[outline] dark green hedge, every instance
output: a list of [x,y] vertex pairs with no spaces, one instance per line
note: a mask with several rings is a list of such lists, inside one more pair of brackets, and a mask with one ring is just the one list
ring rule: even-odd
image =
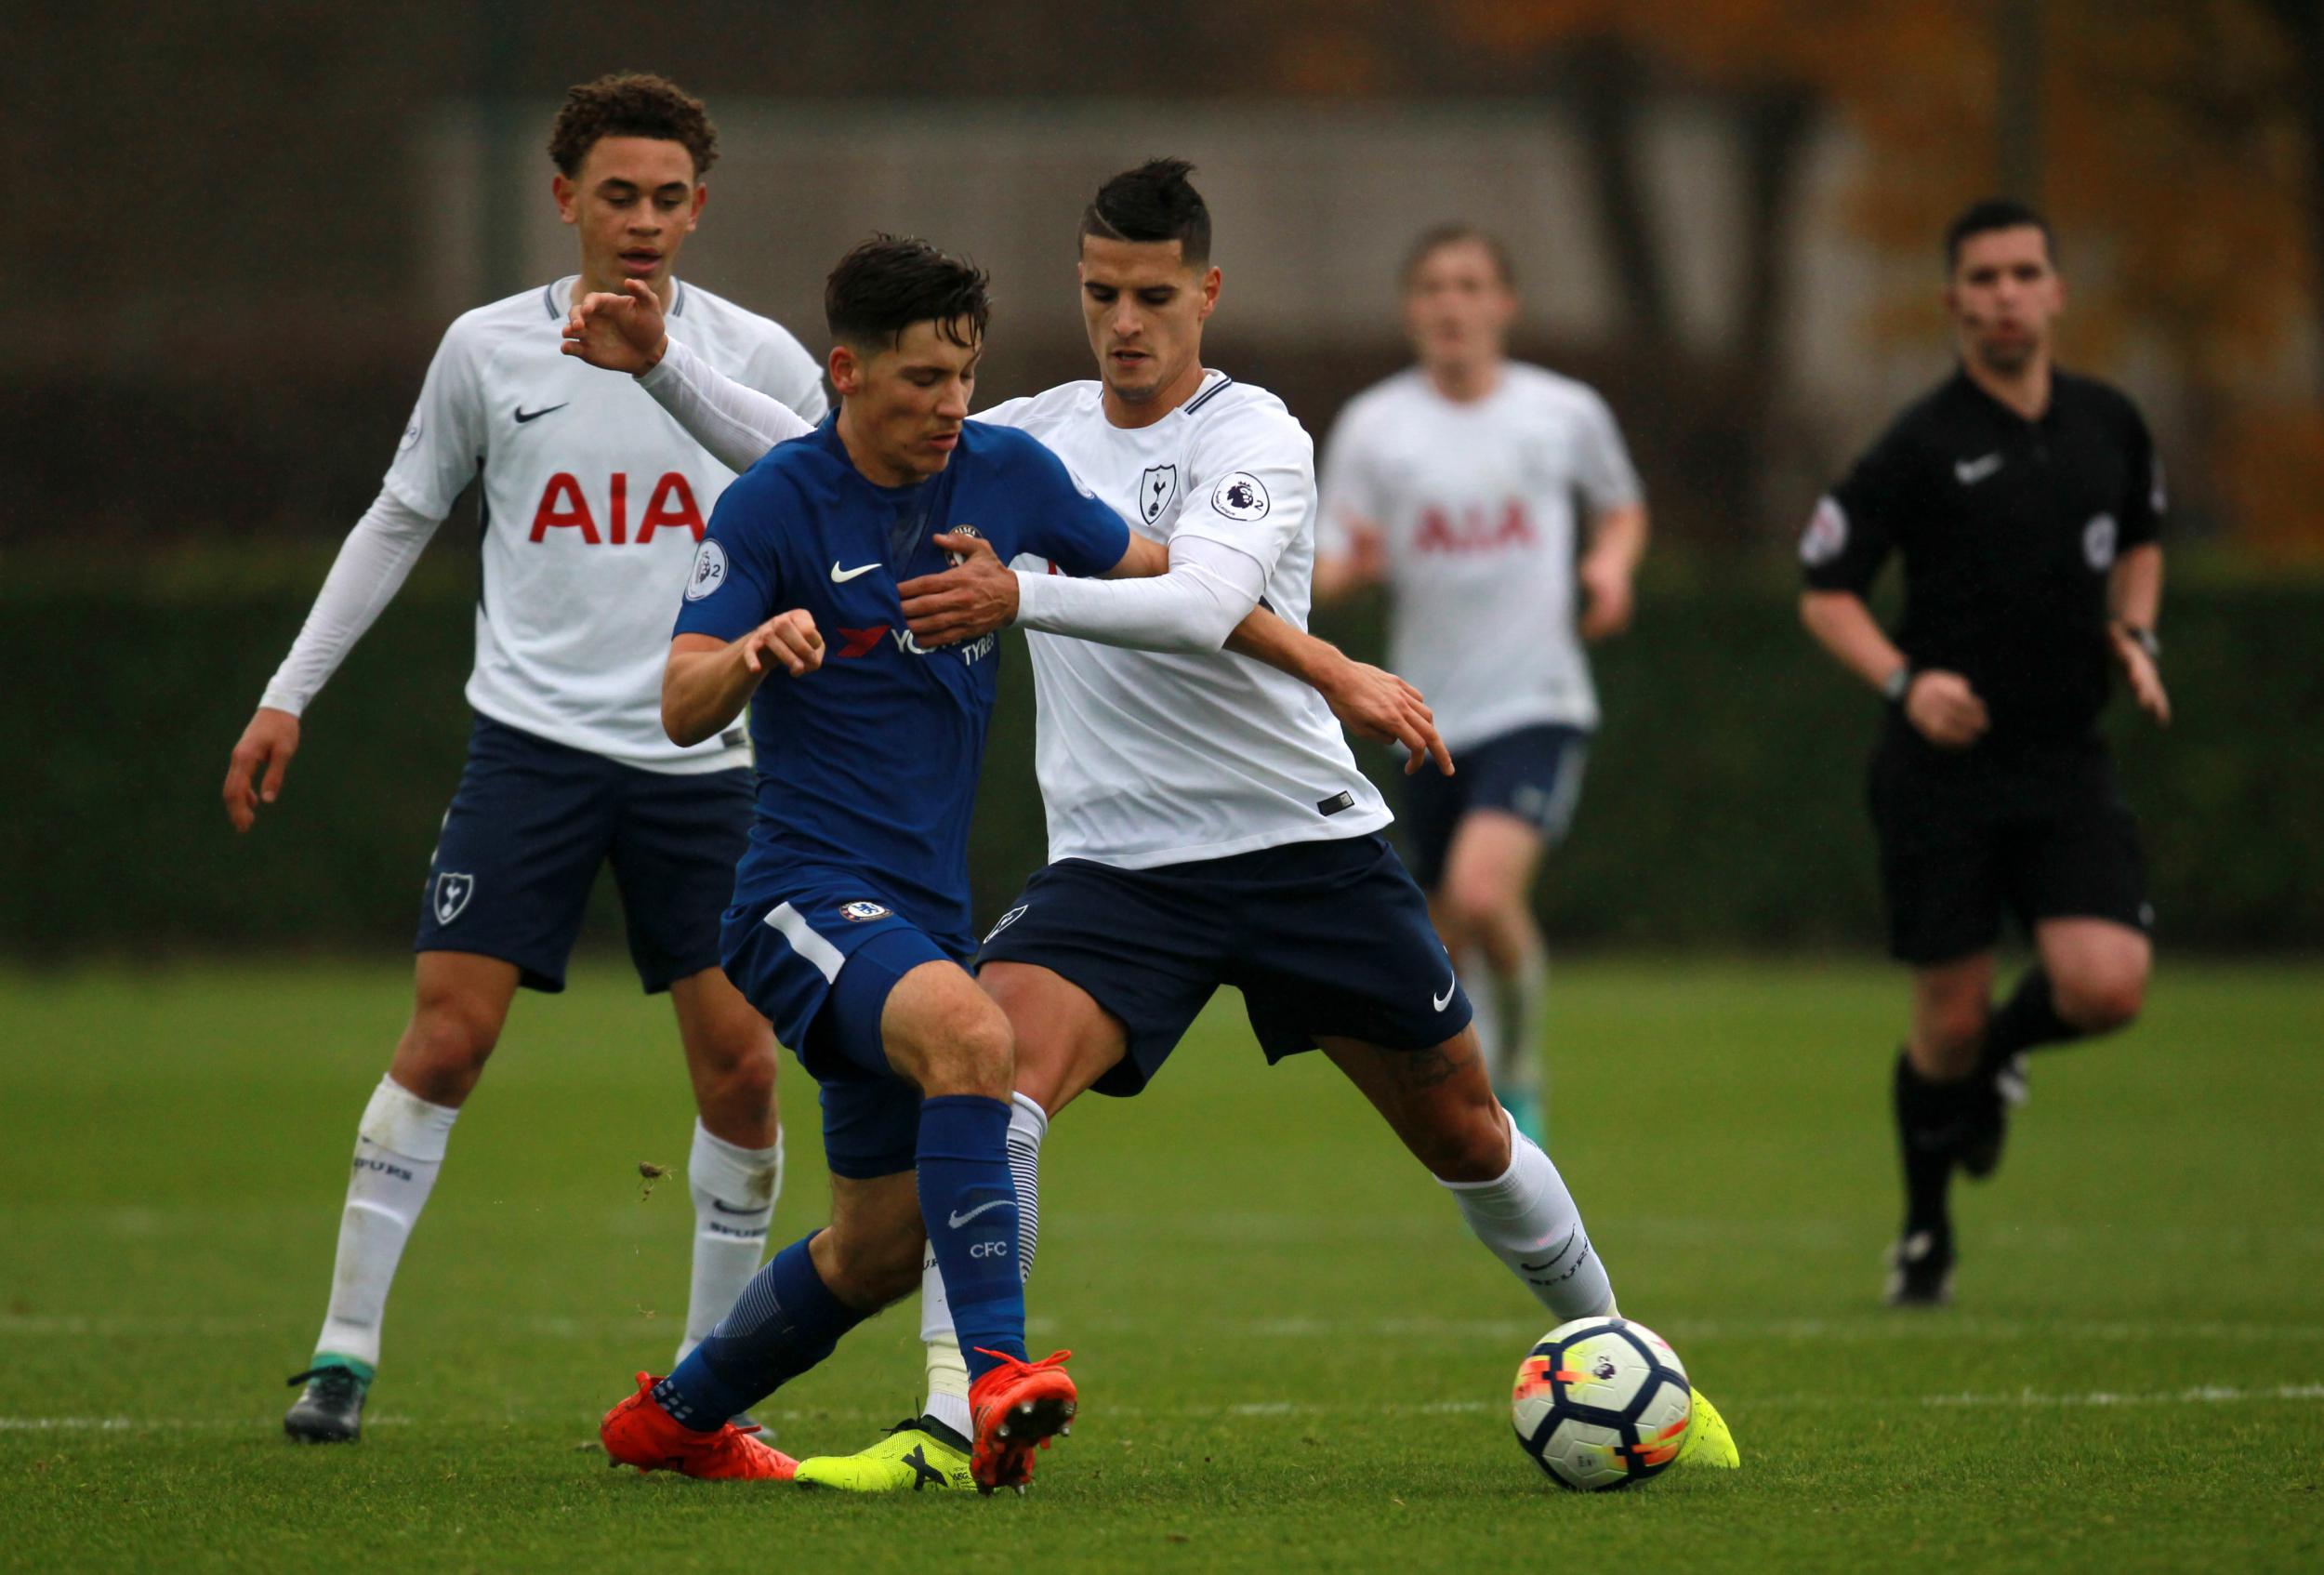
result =
[[[218,799],[228,748],[304,612],[321,567],[306,558],[255,572],[207,559],[114,574],[104,563],[11,565],[0,576],[0,650],[12,696],[0,711],[7,824],[0,952],[31,959],[212,948],[392,946],[408,940],[434,830],[461,767],[472,581],[456,563],[429,563],[315,706],[284,798],[246,840],[228,829]],[[1879,930],[1861,782],[1877,706],[1807,645],[1784,582],[1696,572],[1650,586],[1635,630],[1598,660],[1606,715],[1572,841],[1552,860],[1541,892],[1544,913],[1561,941],[1686,946],[1873,945]],[[2245,580],[2174,585],[2168,599],[2169,676],[2181,717],[2167,735],[2118,714],[2123,772],[2145,825],[2165,943],[2212,948],[2312,948],[2324,939],[2324,585]],[[1013,641],[975,845],[979,911],[995,912],[1043,854],[1037,794],[1031,776],[1031,675]],[[1357,607],[1321,625],[1357,652],[1378,652],[1377,607]],[[592,931],[613,934],[608,892]],[[1366,761],[1385,782],[1393,770],[1376,753]]]

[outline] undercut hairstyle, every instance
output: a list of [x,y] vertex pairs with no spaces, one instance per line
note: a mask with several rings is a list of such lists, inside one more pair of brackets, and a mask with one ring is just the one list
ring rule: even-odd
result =
[[1975,202],[1958,215],[1946,229],[1944,239],[1944,260],[1948,277],[1957,266],[1961,248],[1965,240],[1982,233],[2024,227],[2037,228],[2042,234],[2046,255],[2053,270],[2057,264],[2057,244],[2049,219],[2031,205],[2013,199],[1990,198]]
[[1107,179],[1083,214],[1078,234],[1136,244],[1180,243],[1182,262],[1199,268],[1210,260],[1211,225],[1208,205],[1189,179],[1195,166],[1182,159],[1159,157]]
[[918,239],[880,233],[856,246],[842,258],[827,277],[825,302],[827,327],[834,339],[862,351],[893,347],[906,329],[916,323],[932,322],[940,335],[956,345],[971,347],[982,340],[990,314],[989,277],[985,271]]
[[1464,222],[1451,222],[1433,227],[1418,237],[1407,252],[1402,275],[1403,283],[1408,289],[1422,265],[1438,250],[1456,245],[1474,245],[1482,247],[1490,258],[1502,287],[1512,291],[1515,286],[1514,271],[1508,250],[1499,237],[1476,226]]
[[703,102],[658,74],[630,73],[611,74],[570,87],[551,129],[548,152],[556,166],[568,179],[575,178],[591,147],[608,136],[626,136],[676,141],[687,148],[697,180],[707,173],[717,158],[717,135]]

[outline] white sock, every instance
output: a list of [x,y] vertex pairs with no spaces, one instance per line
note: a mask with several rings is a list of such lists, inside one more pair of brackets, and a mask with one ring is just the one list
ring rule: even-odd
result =
[[378,1362],[384,1305],[402,1253],[439,1173],[457,1109],[425,1102],[383,1075],[362,1117],[343,1213],[328,1312],[316,1344],[316,1355],[344,1357],[375,1370]]
[[[921,1337],[925,1345],[928,1393],[924,1413],[964,1436],[971,1436],[968,1375],[941,1278],[931,1251],[924,1253]],[[1020,1280],[1029,1280],[1038,1240],[1038,1153],[1048,1127],[1048,1117],[1037,1103],[1022,1094],[1011,1094],[1012,1108],[1007,1142],[1009,1160],[1017,1194],[1020,1223]]]
[[1450,1190],[1472,1229],[1483,1244],[1510,1267],[1559,1322],[1610,1313],[1615,1303],[1608,1274],[1590,1241],[1574,1199],[1553,1163],[1540,1147],[1518,1131],[1511,1122],[1512,1158],[1508,1170],[1497,1180],[1482,1183],[1439,1183]]
[[1530,946],[1514,973],[1491,975],[1498,1038],[1489,1048],[1488,1071],[1496,1089],[1523,1092],[1538,1092],[1541,1082],[1541,1054],[1538,1038],[1547,991],[1548,973],[1545,951]]
[[676,1359],[681,1363],[733,1306],[756,1272],[763,1253],[783,1177],[784,1151],[780,1130],[772,1146],[756,1150],[731,1144],[709,1132],[697,1118],[686,1173],[696,1216],[687,1322]]

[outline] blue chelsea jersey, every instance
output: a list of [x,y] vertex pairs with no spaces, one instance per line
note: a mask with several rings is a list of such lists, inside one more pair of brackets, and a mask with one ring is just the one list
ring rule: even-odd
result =
[[836,413],[811,433],[777,446],[723,492],[699,550],[674,630],[733,640],[782,611],[807,610],[825,644],[822,668],[796,680],[777,670],[763,681],[749,708],[758,774],[756,819],[734,889],[737,905],[769,904],[805,878],[840,874],[861,880],[933,938],[965,950],[973,941],[965,851],[997,678],[997,636],[926,648],[905,627],[897,584],[949,566],[931,536],[957,531],[984,537],[1004,563],[1029,552],[1073,575],[1107,573],[1128,551],[1129,527],[1109,507],[1080,489],[1052,453],[1023,432],[970,420],[945,470],[914,486],[878,487],[854,468],[836,430]]

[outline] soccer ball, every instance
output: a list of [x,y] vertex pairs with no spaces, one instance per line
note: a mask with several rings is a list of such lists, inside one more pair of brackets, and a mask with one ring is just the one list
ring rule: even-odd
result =
[[1512,1394],[1513,1426],[1522,1449],[1557,1483],[1578,1490],[1601,1490],[1623,1487],[1657,1476],[1674,1461],[1686,1442],[1692,1421],[1692,1390],[1683,1364],[1671,1346],[1644,1326],[1618,1317],[1596,1317],[1565,1323],[1543,1336],[1520,1366]]

